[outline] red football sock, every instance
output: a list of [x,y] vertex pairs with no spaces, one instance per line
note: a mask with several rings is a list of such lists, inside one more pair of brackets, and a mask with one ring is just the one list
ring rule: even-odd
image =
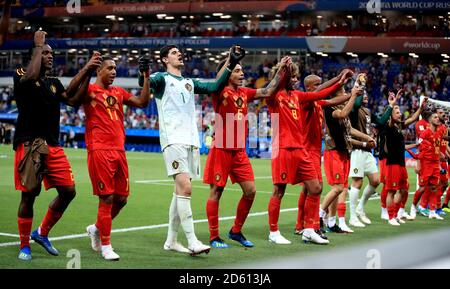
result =
[[422,197],[424,193],[427,189],[427,188],[424,189],[426,190],[421,192],[418,190],[416,191],[414,195],[413,202],[414,206],[418,206],[417,205]]
[[245,221],[253,204],[254,198],[248,198],[244,196],[242,196],[239,202],[237,209],[234,225],[231,229],[233,233],[237,233],[240,232]]
[[450,186],[449,186],[446,193],[446,197],[444,201],[444,205],[447,205],[447,207],[450,200]]
[[[297,221],[295,229],[300,231],[301,230],[304,228],[304,218],[305,210],[304,212],[306,199],[307,194],[305,192],[301,192],[300,195],[298,202],[298,210]],[[319,202],[319,206],[320,208],[320,204]]]
[[304,227],[310,229],[308,228],[312,228],[314,229],[318,226],[320,226],[319,222],[319,213],[318,206],[320,206],[320,194],[308,194],[306,198],[305,204],[304,207]]
[[345,217],[346,211],[346,203],[338,203],[337,208],[338,217],[341,218],[341,217]]
[[30,235],[31,231],[33,218],[24,218],[18,217],[18,226],[21,244],[20,247],[20,249],[24,248],[25,246],[29,246]]
[[396,211],[396,206],[394,202],[393,202],[388,206],[387,207],[389,218],[390,220],[395,218],[396,216],[397,211],[398,213],[398,210]]
[[48,210],[40,226],[40,235],[43,236],[48,236],[48,234],[52,227],[56,224],[63,214],[62,212],[58,212],[50,208],[48,208]]
[[436,201],[436,208],[439,209],[442,207],[441,200],[443,194],[443,190],[442,186],[438,186]]
[[388,190],[387,190],[385,185],[383,185],[380,198],[381,202],[381,206],[382,208],[386,208],[387,206],[386,201],[388,193]]
[[275,197],[271,197],[270,200],[268,208],[269,220],[270,231],[273,232],[278,231],[278,222],[280,211],[280,206],[281,200]]
[[429,188],[427,187],[426,186],[425,191],[422,196],[420,203],[420,205],[422,208],[426,208],[427,207],[429,203],[430,193],[431,193]]
[[400,208],[405,208],[408,198],[409,194],[408,192],[406,193],[402,196],[402,199],[400,203]]
[[218,218],[219,208],[219,202],[215,200],[211,199],[208,199],[207,202],[206,207],[206,211],[207,215],[210,234],[210,240],[212,240],[218,237],[219,237],[219,222]]
[[432,192],[430,191],[428,203],[429,205],[429,210],[431,211],[435,211],[437,207],[436,208],[437,203],[438,191]]
[[398,212],[401,206],[401,201],[397,203],[394,203],[394,217],[397,217]]
[[101,242],[103,246],[110,245],[110,237],[112,225],[112,218],[111,216],[112,204],[109,204],[102,202],[99,203],[98,212],[96,227],[99,229],[100,233]]

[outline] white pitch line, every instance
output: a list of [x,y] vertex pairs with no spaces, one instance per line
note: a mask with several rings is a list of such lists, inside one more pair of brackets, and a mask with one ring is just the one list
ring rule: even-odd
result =
[[1,233],[0,231],[0,236],[14,237],[19,238],[20,236],[16,234],[5,233]]
[[[136,180],[135,183],[150,184],[154,183],[167,182],[174,182],[173,179],[167,178],[168,179],[156,180]],[[258,177],[253,178],[255,179],[270,179],[273,177],[269,176],[262,176]],[[200,182],[203,180],[193,180],[190,182]]]
[[[168,227],[168,223],[164,224],[146,226],[134,227],[118,229],[113,229],[110,233],[115,233],[135,231]],[[53,241],[69,239],[74,239],[78,238],[87,237],[87,233],[82,234],[78,234],[55,237],[49,238],[49,240]],[[5,243],[0,243],[0,247],[16,246],[21,244],[19,242],[9,242]],[[266,215],[269,213],[266,211],[262,212],[250,213],[247,217],[262,216]],[[287,212],[296,211],[299,209],[297,208],[292,208],[284,209],[280,210],[280,213]],[[225,217],[220,217],[219,220],[227,220],[234,219],[236,216],[229,216]],[[209,221],[206,219],[199,220],[195,220],[194,223],[204,223]],[[368,200],[376,200],[381,198],[378,196],[376,197],[372,197]],[[416,192],[410,192],[410,194],[414,194]],[[34,241],[30,241],[31,244]],[[348,203],[349,201],[345,202]]]

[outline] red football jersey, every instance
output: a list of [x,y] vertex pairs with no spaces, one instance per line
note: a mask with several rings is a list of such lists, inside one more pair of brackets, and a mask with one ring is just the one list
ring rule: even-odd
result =
[[215,119],[214,130],[215,132],[213,146],[224,149],[235,150],[244,149],[246,146],[246,141],[248,134],[248,121],[247,117],[248,111],[248,103],[252,101],[256,94],[256,89],[240,87],[236,90],[226,86],[219,95],[213,95],[213,106],[216,114]]
[[[305,133],[300,123],[302,115],[305,113],[303,104],[325,98],[341,86],[338,82],[336,84],[326,89],[316,92],[287,91],[285,90],[279,91],[275,97],[271,98],[267,101],[270,113],[271,113],[272,129],[273,133],[272,137],[273,141],[273,147],[278,148],[305,148],[305,141],[304,139],[307,134],[309,138],[309,132]],[[274,121],[276,112],[278,115],[278,128]]]
[[448,134],[448,129],[446,125],[442,124],[438,127],[437,131],[438,130],[439,131],[441,136],[440,145],[440,150],[442,154],[446,155],[447,147],[448,142],[442,138],[444,137],[442,136],[447,136]]
[[108,89],[104,89],[95,84],[90,84],[88,90],[89,99],[83,105],[86,116],[86,133],[85,131],[86,146],[88,150],[124,150],[125,136],[124,124],[123,103],[127,101],[132,95],[125,90],[119,87],[110,86]]
[[439,161],[440,157],[440,150],[442,134],[442,130],[437,129],[434,133],[430,128],[428,128],[420,134],[419,141],[419,151],[420,149],[419,159],[424,159],[434,161]]
[[305,149],[312,150],[320,151],[322,146],[323,124],[324,117],[322,107],[321,105],[322,101],[313,101],[315,102],[300,104],[301,111],[300,116],[300,125],[302,129],[302,133],[305,137],[304,138]]
[[426,130],[429,126],[428,120],[422,119],[415,124],[415,129],[417,138],[419,138],[422,132]]

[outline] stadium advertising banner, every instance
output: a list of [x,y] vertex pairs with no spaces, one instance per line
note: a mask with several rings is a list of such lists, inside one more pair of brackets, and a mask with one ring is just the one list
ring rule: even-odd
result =
[[[268,39],[268,37],[253,37],[249,38],[243,37],[229,37],[225,38],[221,37],[209,37],[207,38],[195,37],[189,38],[102,38],[80,39],[49,39],[49,43],[53,48],[60,49],[83,48],[138,48],[160,48],[165,45],[173,44],[181,47],[200,48],[228,48],[235,44],[239,44],[246,48],[276,49],[280,48],[291,49],[307,49],[306,39],[293,37],[285,38],[278,38]],[[7,41],[2,48],[7,50],[22,49],[27,49],[31,46],[32,42],[28,40]]]
[[378,52],[389,53],[408,53],[412,52],[417,53],[447,53],[450,49],[450,39],[438,38],[399,38],[393,37],[373,38],[369,39],[365,38],[356,38],[348,38],[343,52],[351,51],[349,52],[372,53]]
[[[297,1],[299,2],[288,6],[287,11],[336,11],[356,11],[367,10],[367,3],[370,2],[369,5],[375,2],[374,0],[370,1],[352,0],[342,0],[338,1],[334,0],[318,0],[314,1]],[[412,10],[426,11],[433,10],[450,9],[450,2],[445,0],[437,1],[415,0],[379,0],[381,10],[411,11]]]

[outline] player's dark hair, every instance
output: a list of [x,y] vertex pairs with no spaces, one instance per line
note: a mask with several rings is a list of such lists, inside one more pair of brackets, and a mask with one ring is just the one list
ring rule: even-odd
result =
[[160,57],[162,64],[163,62],[164,67],[168,68],[167,67],[167,66],[162,60],[162,58],[167,57],[169,53],[170,50],[174,48],[179,48],[175,45],[167,45],[163,47],[160,50]]

